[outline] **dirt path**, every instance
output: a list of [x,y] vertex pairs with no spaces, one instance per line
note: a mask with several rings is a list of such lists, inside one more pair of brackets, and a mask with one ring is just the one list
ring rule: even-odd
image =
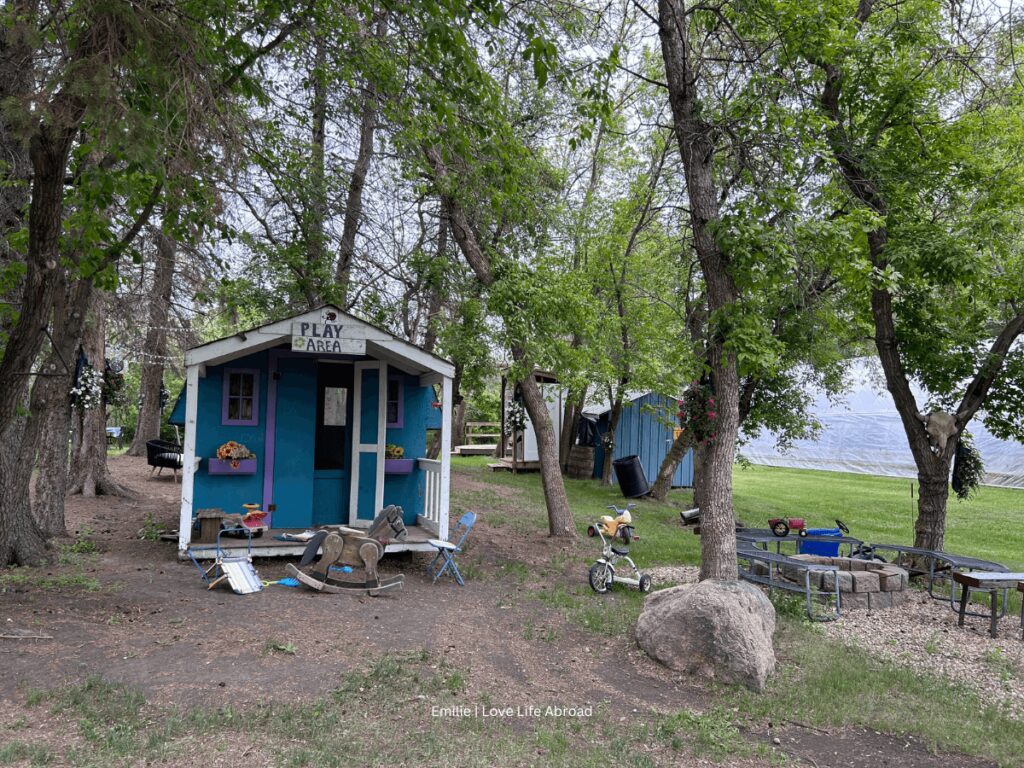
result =
[[[667,713],[685,709],[705,710],[716,702],[708,690],[649,661],[626,636],[597,636],[570,622],[557,608],[533,598],[531,592],[554,587],[527,574],[522,580],[509,579],[500,566],[513,553],[540,568],[566,554],[540,533],[510,543],[507,531],[487,527],[486,515],[474,534],[474,560],[480,573],[462,588],[447,580],[433,586],[424,576],[422,555],[387,558],[381,571],[406,573],[404,590],[378,598],[323,595],[274,585],[250,597],[206,589],[191,562],[178,561],[174,544],[139,540],[147,516],[169,529],[176,528],[179,487],[168,477],[149,480],[145,460],[119,456],[109,462],[116,480],[136,490],[137,499],[69,499],[68,524],[73,536],[96,542],[99,554],[81,556],[71,565],[28,571],[27,584],[0,592],[0,624],[9,631],[30,631],[53,639],[0,641],[0,723],[16,718],[29,688],[49,689],[93,676],[138,687],[149,701],[162,705],[205,705],[242,707],[268,699],[311,701],[334,690],[345,673],[362,669],[388,651],[426,651],[468,671],[466,702],[486,696],[497,706],[525,704],[604,707],[602,711],[620,713]],[[780,747],[820,765],[832,765],[833,742],[809,732]],[[99,583],[99,590],[39,589],[38,582],[70,570]],[[950,764],[919,746],[900,744],[901,764],[912,768]],[[286,575],[282,561],[258,561],[260,576],[268,581]],[[585,572],[568,558],[560,579],[565,583],[583,582]],[[267,652],[272,644],[289,644],[295,653]],[[768,760],[744,758],[742,765],[768,765]],[[460,482],[480,483],[455,475],[456,491]],[[751,733],[754,742],[769,734]]]

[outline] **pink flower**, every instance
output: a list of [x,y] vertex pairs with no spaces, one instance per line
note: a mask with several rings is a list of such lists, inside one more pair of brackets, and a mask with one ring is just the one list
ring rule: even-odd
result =
[[712,397],[711,396],[708,400],[708,404],[709,406],[713,406],[715,402],[715,399]]
[[714,420],[716,417],[716,413],[712,411],[708,413],[708,418]]

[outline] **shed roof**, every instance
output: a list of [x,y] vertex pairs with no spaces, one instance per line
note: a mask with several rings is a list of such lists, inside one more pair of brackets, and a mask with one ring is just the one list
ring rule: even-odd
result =
[[[587,415],[596,416],[600,416],[611,411],[611,404],[606,401],[601,401],[596,403],[590,404],[584,407],[582,412]],[[624,394],[623,399],[624,405],[634,402],[648,395],[655,395],[658,394],[649,390],[638,391],[628,391]]]
[[454,375],[454,367],[452,363],[332,305],[324,305],[315,309],[252,328],[190,348],[185,355],[186,366],[215,365],[280,345],[291,338],[293,322],[334,322],[345,326],[346,337],[366,340],[367,354],[383,360],[392,366],[411,374],[435,373],[450,378]]

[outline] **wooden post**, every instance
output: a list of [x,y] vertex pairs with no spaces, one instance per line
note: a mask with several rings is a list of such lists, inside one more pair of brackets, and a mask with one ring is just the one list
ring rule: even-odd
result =
[[453,390],[452,379],[445,376],[442,380],[442,416],[440,461],[441,459],[439,539],[447,540],[449,527],[450,474],[451,470],[452,430],[452,398]]
[[199,366],[193,365],[187,368],[186,377],[186,397],[185,436],[182,474],[178,548],[180,553],[187,551],[191,538],[196,446]]

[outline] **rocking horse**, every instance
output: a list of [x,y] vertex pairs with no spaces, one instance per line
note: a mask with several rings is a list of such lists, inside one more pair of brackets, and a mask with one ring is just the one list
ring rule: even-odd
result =
[[[389,540],[401,541],[406,538],[407,532],[402,517],[402,508],[391,504],[379,513],[365,532],[345,527],[336,531],[324,530],[318,531],[309,542],[299,563],[300,568],[313,562],[322,545],[322,553],[319,560],[306,571],[301,570],[292,564],[287,565],[288,572],[305,585],[317,591],[332,593],[352,593],[365,591],[372,595],[394,588],[400,588],[404,580],[404,574],[381,581],[376,568]],[[331,568],[341,565],[365,568],[365,579],[362,583],[331,578]]]

